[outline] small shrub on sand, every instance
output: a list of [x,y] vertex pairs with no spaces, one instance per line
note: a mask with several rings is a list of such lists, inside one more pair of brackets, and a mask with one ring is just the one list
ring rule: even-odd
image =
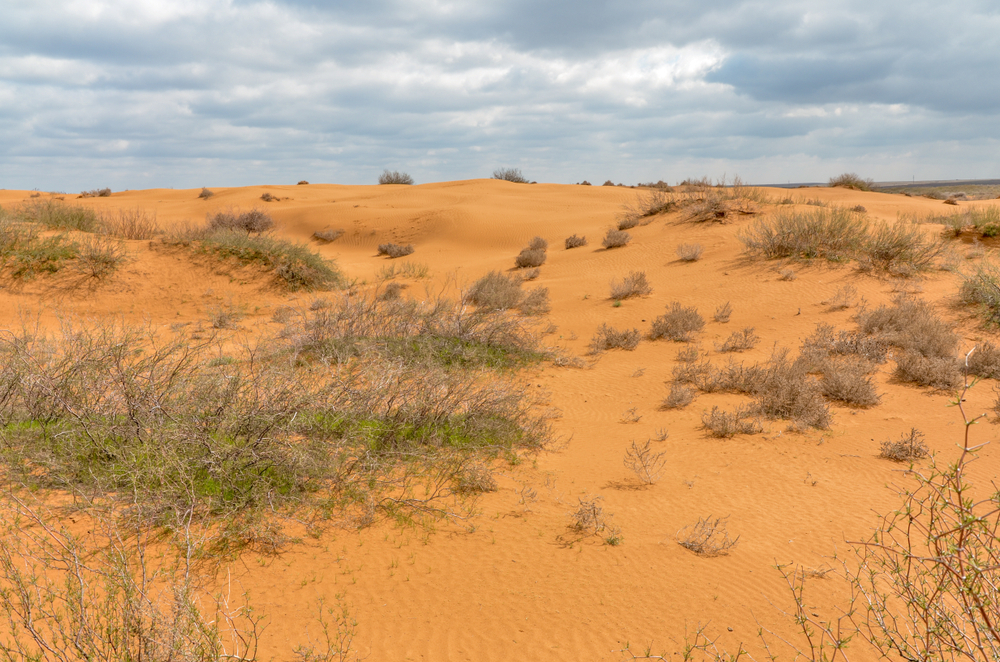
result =
[[323,242],[329,243],[335,241],[343,235],[345,231],[342,229],[328,229],[324,230],[316,231],[313,234],[313,238]]
[[730,539],[727,529],[728,517],[714,519],[710,516],[706,518],[700,518],[696,524],[685,527],[679,531],[676,536],[678,543],[683,547],[701,556],[716,556],[725,555],[738,544],[740,536]]
[[110,197],[112,193],[111,188],[102,188],[100,189],[95,189],[81,192],[79,197],[83,198],[96,197]]
[[1000,269],[993,261],[983,260],[974,271],[963,275],[960,290],[960,297],[963,303],[977,307],[981,318],[986,325],[993,326],[1000,326]]
[[828,183],[828,187],[840,187],[863,191],[872,191],[875,185],[873,179],[865,179],[854,173],[844,173],[844,174],[831,178]]
[[578,507],[571,515],[571,523],[570,528],[578,533],[586,535],[599,535],[604,539],[605,543],[614,546],[621,544],[622,539],[620,529],[611,525],[609,521],[610,515],[606,514],[601,505],[602,497],[598,496],[587,499],[578,498]]
[[539,236],[536,236],[529,242],[528,249],[533,250],[539,250],[546,251],[548,247],[548,242],[543,238]]
[[691,342],[693,334],[703,329],[705,322],[694,307],[684,307],[678,302],[673,302],[667,308],[667,312],[653,320],[649,336],[651,340],[667,339],[679,342]]
[[390,282],[385,285],[378,297],[382,301],[391,301],[399,299],[403,290],[406,289],[407,285],[399,282]]
[[716,322],[723,323],[728,323],[732,312],[732,308],[731,303],[728,301],[718,306],[713,316]]
[[767,365],[756,374],[750,374],[751,381],[749,385],[754,397],[753,408],[756,413],[770,419],[782,419],[791,421],[799,426],[827,429],[830,423],[830,412],[817,381],[807,373],[808,366],[802,361],[788,361],[787,350],[776,350]]
[[536,279],[540,276],[541,272],[539,268],[530,268],[524,270],[521,274],[522,280],[527,281],[531,281]]
[[405,246],[393,243],[387,243],[378,245],[378,254],[388,256],[391,260],[413,254],[415,249],[412,244]]
[[36,223],[52,230],[73,230],[83,232],[97,232],[101,225],[101,220],[97,212],[91,209],[74,205],[70,205],[54,199],[40,200],[25,203],[13,209],[12,217],[18,222]]
[[680,260],[686,262],[693,262],[699,260],[703,252],[703,247],[699,244],[682,244],[677,247],[676,252]]
[[606,249],[618,248],[626,246],[631,240],[631,235],[627,232],[611,228],[607,232],[602,242],[602,246]]
[[130,209],[121,209],[101,214],[99,218],[99,231],[104,234],[127,240],[146,240],[151,239],[162,232],[157,222],[155,215],[149,215],[139,207]]
[[565,249],[570,249],[578,247],[586,246],[587,242],[586,237],[582,236],[577,236],[575,234],[565,239]]
[[806,338],[801,348],[799,361],[809,365],[810,370],[819,369],[827,358],[833,356],[853,356],[863,360],[872,365],[880,365],[886,362],[889,345],[888,341],[879,335],[869,335],[855,331],[836,331],[831,325],[820,323],[812,335]]
[[215,195],[214,192],[204,187],[201,191],[198,196],[198,198],[203,199],[207,199]]
[[881,337],[886,343],[923,356],[939,358],[954,357],[958,343],[958,338],[944,322],[935,315],[930,305],[918,299],[904,295],[899,295],[890,306],[883,304],[874,309],[864,309],[858,313],[857,318],[860,332],[865,335]]
[[627,450],[623,462],[626,468],[633,472],[644,485],[652,485],[659,481],[666,461],[666,452],[657,453],[652,450],[650,440],[641,445],[632,440],[631,446]]
[[903,275],[926,270],[932,267],[936,259],[944,250],[944,245],[940,240],[928,238],[919,225],[901,222],[880,224],[869,230],[859,250],[858,259],[862,270],[874,270]]
[[454,480],[454,488],[457,493],[463,495],[471,495],[497,491],[498,485],[489,466],[484,462],[476,461],[470,463],[461,471],[456,476]]
[[716,346],[716,350],[723,353],[730,352],[739,352],[751,349],[760,341],[759,335],[757,336],[753,327],[747,327],[741,330],[733,332],[722,344]]
[[946,390],[957,387],[961,382],[962,376],[958,360],[952,357],[926,356],[916,351],[904,350],[895,357],[896,363],[896,368],[893,374],[899,381]]
[[330,289],[342,283],[342,276],[335,266],[304,246],[266,236],[254,236],[239,230],[217,230],[209,233],[201,239],[201,250],[225,257],[232,257],[245,264],[260,264],[274,273],[280,283],[292,290]]
[[530,316],[544,314],[549,312],[550,308],[548,293],[548,289],[544,287],[537,287],[526,292],[517,308],[522,314]]
[[823,377],[820,384],[824,396],[831,400],[837,401],[850,406],[863,407],[871,407],[876,405],[881,401],[870,373],[875,366],[863,359],[855,356],[828,357],[821,366]]
[[719,438],[728,438],[740,434],[758,434],[763,431],[763,427],[750,409],[741,405],[731,412],[720,410],[717,406],[713,406],[712,410],[703,414],[702,420],[703,426],[710,435]]
[[301,180],[297,182],[297,185],[301,186],[304,185],[309,185],[309,182],[306,180]]
[[508,275],[492,270],[473,284],[465,294],[464,300],[485,311],[520,310],[521,314],[530,315],[544,314],[549,311],[548,288],[536,288],[526,292],[521,289],[523,279],[514,275]]
[[281,199],[268,192],[264,192],[260,197],[261,200],[265,202],[279,201]]
[[670,388],[668,395],[661,403],[661,409],[677,409],[685,407],[693,401],[695,394],[694,389],[680,382],[672,382]]
[[606,324],[602,323],[594,335],[590,344],[590,353],[594,354],[611,349],[621,349],[631,351],[635,349],[639,343],[641,336],[638,329],[626,329],[618,330]]
[[528,183],[529,180],[522,175],[520,169],[516,168],[498,168],[493,171],[492,178],[494,179],[516,183]]
[[1000,349],[988,341],[979,344],[967,359],[968,369],[971,374],[984,378],[993,379],[1000,379]]
[[392,171],[385,169],[378,179],[378,183],[381,185],[411,185],[415,183],[413,179],[408,173],[397,171]]
[[864,206],[860,205],[856,205],[852,207],[851,206],[850,211],[863,214],[867,212],[867,210]]
[[249,234],[259,235],[274,228],[275,224],[273,219],[268,212],[255,208],[245,212],[227,211],[218,212],[208,218],[208,231],[240,231]]
[[75,268],[88,277],[98,279],[103,279],[111,274],[124,264],[127,258],[127,253],[124,247],[118,241],[102,236],[91,236],[81,241],[78,245],[78,252],[75,263]]
[[790,269],[782,269],[779,273],[779,280],[789,282],[796,280],[797,276],[794,270]]
[[770,219],[762,219],[739,233],[738,237],[744,245],[744,252],[751,257],[768,259],[787,258],[813,258],[822,257],[833,260],[840,260],[850,257],[856,253],[867,235],[868,224],[864,219],[841,208],[819,209],[810,213],[785,210],[778,212]]
[[924,434],[915,428],[911,428],[911,432],[902,434],[899,440],[894,441],[888,440],[881,443],[879,457],[898,462],[907,462],[928,457],[929,449],[923,440]]
[[652,287],[648,283],[645,272],[636,271],[630,273],[620,280],[612,280],[610,286],[610,297],[617,301],[634,297],[649,295],[652,291]]
[[535,248],[524,248],[515,259],[515,266],[518,268],[532,268],[539,267],[544,264],[547,258],[546,250]]

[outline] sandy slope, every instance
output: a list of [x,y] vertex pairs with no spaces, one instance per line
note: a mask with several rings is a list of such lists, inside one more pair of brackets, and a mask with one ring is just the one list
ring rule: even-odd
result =
[[[674,652],[700,622],[729,646],[755,640],[758,620],[785,633],[790,628],[778,610],[789,602],[774,563],[796,563],[815,568],[832,565],[829,557],[868,532],[877,513],[898,502],[888,484],[903,481],[897,465],[876,458],[879,442],[918,426],[935,452],[953,453],[961,421],[942,393],[890,383],[885,367],[878,376],[883,403],[867,411],[836,407],[831,429],[797,434],[775,421],[762,435],[715,441],[699,429],[703,410],[740,401],[733,395],[704,394],[681,411],[659,411],[680,344],[644,341],[635,352],[608,352],[586,369],[542,367],[526,376],[563,415],[554,424],[561,441],[554,450],[515,466],[501,466],[501,491],[481,498],[478,515],[425,530],[380,526],[359,533],[339,531],[300,544],[278,557],[243,558],[233,574],[272,618],[265,635],[266,653],[290,660],[289,648],[303,642],[318,598],[344,601],[358,622],[357,648],[374,660],[618,660],[610,651],[627,641]],[[102,208],[139,206],[156,212],[162,225],[197,219],[218,208],[254,206],[264,190],[283,199],[267,205],[286,237],[306,242],[316,229],[343,228],[347,234],[335,243],[314,246],[352,277],[373,282],[388,261],[375,255],[379,242],[414,243],[412,260],[430,266],[431,279],[410,282],[410,294],[467,284],[491,269],[509,269],[518,250],[537,234],[550,241],[549,258],[535,284],[549,288],[552,304],[550,342],[580,356],[600,322],[645,329],[671,300],[697,306],[708,322],[698,342],[717,364],[726,362],[712,347],[735,330],[752,325],[763,341],[742,360],[764,360],[775,344],[795,349],[820,321],[849,329],[854,309],[831,312],[824,303],[848,283],[871,303],[887,302],[901,287],[919,291],[959,328],[968,347],[986,334],[955,302],[957,276],[941,271],[910,282],[861,276],[849,266],[795,265],[796,280],[780,280],[777,264],[743,262],[736,233],[749,219],[727,224],[685,222],[676,214],[632,230],[633,244],[611,252],[600,249],[600,237],[635,190],[474,180],[408,187],[274,186],[221,190],[207,202],[194,191],[157,190],[117,193],[110,198],[67,201]],[[123,273],[104,284],[40,278],[0,290],[0,328],[9,328],[25,313],[120,316],[157,325],[204,325],[212,306],[234,304],[245,309],[244,330],[266,328],[275,307],[309,301],[310,295],[281,293],[256,272],[190,256],[155,242],[130,242],[133,259]],[[872,218],[894,220],[899,212],[923,214],[948,212],[938,201],[842,190],[767,191],[775,198],[818,199],[840,205],[864,204]],[[675,544],[676,531],[708,514],[729,516],[729,530],[742,538],[730,556],[702,559]],[[600,497],[625,539],[617,548],[573,536],[567,527],[578,498]],[[621,462],[631,440],[645,441],[662,428],[670,438],[655,445],[670,457],[662,481],[640,488]],[[655,292],[616,308],[608,298],[608,282],[633,270],[645,270]],[[811,581],[808,603],[822,608],[842,593],[836,579]],[[988,446],[974,472],[980,483],[1000,473],[1000,449]],[[701,261],[683,264],[674,255],[677,244],[697,242],[705,248]],[[972,408],[982,410],[993,404],[992,383],[983,383],[970,396]],[[714,308],[729,300],[735,309],[728,325],[710,320]],[[561,241],[572,233],[587,235],[590,246],[565,252]],[[26,200],[28,192],[0,191],[0,206]],[[997,427],[987,423],[974,430],[981,441],[994,440]],[[623,413],[634,406],[641,420],[621,423]]]

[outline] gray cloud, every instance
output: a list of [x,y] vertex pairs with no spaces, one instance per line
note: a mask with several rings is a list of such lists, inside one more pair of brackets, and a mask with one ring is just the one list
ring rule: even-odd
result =
[[708,4],[668,0],[484,3],[474,0],[425,0],[361,2],[214,0],[36,0],[0,6],[0,187],[75,190],[100,186],[124,187],[227,185],[298,180],[371,183],[383,167],[406,169],[419,181],[487,176],[498,165],[520,166],[532,178],[550,181],[679,179],[690,175],[739,173],[752,181],[821,180],[845,168],[878,178],[996,176],[1000,87],[992,84],[1000,54],[1000,13],[989,2],[721,1]]

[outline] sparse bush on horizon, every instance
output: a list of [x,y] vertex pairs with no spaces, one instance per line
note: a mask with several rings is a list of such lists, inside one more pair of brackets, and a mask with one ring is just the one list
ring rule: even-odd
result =
[[215,195],[215,193],[207,188],[208,187],[203,187],[200,193],[199,192],[198,198],[203,199],[207,199]]
[[493,170],[492,179],[506,181],[516,183],[522,183],[526,184],[529,180],[523,176],[519,168],[509,168],[504,167]]
[[875,186],[874,180],[870,179],[864,179],[855,173],[846,173],[831,178],[828,183],[829,188],[840,187],[863,191],[870,191],[874,190]]
[[112,193],[111,188],[103,188],[101,189],[95,189],[81,192],[79,196],[80,198],[99,197],[110,197]]
[[387,169],[379,176],[378,181],[379,185],[414,185],[414,180],[410,175],[404,172],[396,171],[391,171]]

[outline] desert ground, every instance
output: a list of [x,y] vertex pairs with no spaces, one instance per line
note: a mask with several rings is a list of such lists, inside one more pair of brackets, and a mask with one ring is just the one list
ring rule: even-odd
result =
[[[118,321],[193,338],[215,334],[222,344],[278,334],[280,309],[308,309],[318,297],[335,302],[347,292],[380,292],[389,282],[403,284],[402,298],[457,297],[490,271],[520,276],[513,260],[537,236],[547,241],[546,259],[524,289],[548,288],[549,312],[531,316],[546,356],[517,368],[513,378],[528,386],[550,429],[544,447],[489,458],[497,489],[441,501],[447,512],[406,519],[378,517],[360,527],[331,521],[309,536],[287,510],[273,516],[293,537],[274,551],[248,547],[219,559],[216,585],[243,594],[265,618],[257,659],[295,660],[294,649],[319,639],[318,604],[343,606],[355,623],[350,654],[372,660],[619,660],[650,651],[677,660],[700,627],[721,649],[762,651],[758,628],[770,628],[779,659],[795,658],[778,637],[799,641],[789,612],[795,605],[778,565],[807,571],[804,604],[818,618],[834,618],[851,593],[838,574],[855,541],[868,539],[882,515],[900,506],[908,465],[879,457],[881,443],[919,429],[931,453],[947,463],[957,456],[963,433],[961,413],[949,405],[957,389],[915,385],[894,377],[892,356],[871,373],[880,401],[871,407],[829,402],[829,426],[817,427],[762,416],[760,433],[717,438],[702,424],[706,412],[750,402],[745,394],[697,389],[690,405],[664,409],[681,351],[694,346],[713,365],[765,362],[782,346],[794,356],[821,323],[847,332],[859,327],[855,316],[906,295],[923,301],[959,336],[954,358],[997,335],[959,295],[962,278],[989,257],[991,238],[946,237],[934,267],[917,271],[860,270],[855,259],[748,259],[740,233],[779,214],[862,207],[856,214],[871,224],[893,224],[1000,205],[997,199],[944,205],[941,200],[839,188],[753,189],[719,215],[696,218],[698,187],[670,192],[690,202],[641,218],[626,246],[605,250],[600,240],[627,212],[652,196],[650,189],[474,180],[407,186],[290,185],[212,188],[213,196],[201,199],[199,189],[126,191],[99,198],[0,190],[0,208],[52,199],[104,213],[141,208],[166,231],[226,210],[264,209],[275,221],[274,237],[305,245],[340,268],[346,283],[328,290],[287,290],[262,268],[153,239],[123,240],[128,259],[112,274],[94,279],[62,271],[0,281],[0,329],[16,329],[29,320],[51,331],[70,318],[79,324]],[[968,474],[974,485],[987,486],[1000,475],[993,379],[984,379],[966,395],[968,412],[989,414],[971,433],[984,446]],[[696,309],[706,323],[688,342],[646,338],[652,322],[674,302]],[[686,528],[707,517],[720,518],[737,544],[722,555],[698,554],[677,543]],[[657,480],[644,484],[623,462],[633,442],[647,443],[662,463]],[[638,347],[591,352],[591,341],[601,324],[641,331]],[[610,282],[643,271],[652,292],[616,301],[610,297]],[[600,506],[606,526],[598,532],[572,526],[582,499]],[[760,341],[741,352],[719,351],[729,335],[751,326]],[[396,260],[377,253],[386,242],[414,246],[414,253]],[[929,241],[939,240],[947,226],[936,220],[916,226]],[[697,244],[704,249],[696,261],[679,259],[678,246]],[[567,250],[563,241],[573,234],[587,237],[587,245]],[[235,320],[213,329],[213,317],[228,309]],[[344,230],[335,241],[317,241],[314,232]],[[713,314],[729,301],[732,316],[720,323]],[[408,263],[420,267],[396,276],[385,271]],[[856,659],[875,659],[858,645]]]

